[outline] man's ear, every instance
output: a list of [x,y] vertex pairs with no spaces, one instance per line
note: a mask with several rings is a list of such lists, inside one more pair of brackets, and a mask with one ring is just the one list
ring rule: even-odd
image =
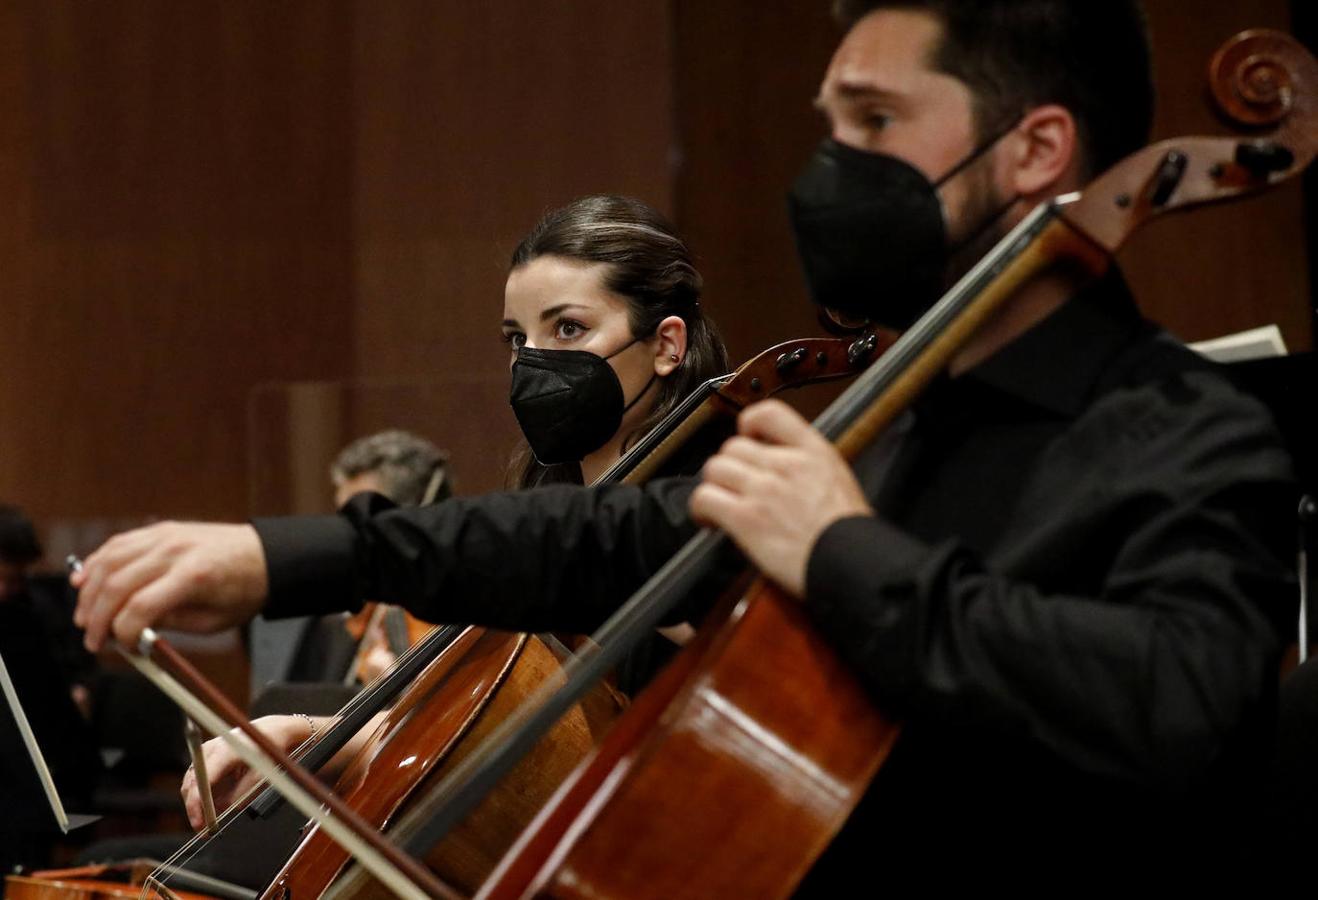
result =
[[654,342],[654,365],[656,374],[661,377],[669,375],[679,366],[687,351],[687,329],[685,321],[680,316],[669,316],[661,322],[655,332]]
[[1078,189],[1082,181],[1083,161],[1076,122],[1070,111],[1058,104],[1045,104],[1029,111],[1011,133],[1005,160],[1010,169],[1005,175],[1017,196],[1028,199],[1041,199]]

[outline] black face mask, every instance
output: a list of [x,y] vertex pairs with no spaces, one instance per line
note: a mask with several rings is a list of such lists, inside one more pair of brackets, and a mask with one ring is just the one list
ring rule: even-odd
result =
[[617,432],[624,416],[648,391],[657,376],[653,375],[641,392],[628,403],[616,373],[607,361],[638,342],[637,338],[605,358],[586,351],[521,348],[512,367],[510,402],[521,429],[538,462],[549,465],[579,461],[608,442]]
[[[937,190],[981,156],[1015,126],[1015,122],[962,160],[935,184],[911,164],[892,156],[862,151],[825,139],[790,190],[788,201],[791,223],[812,299],[819,306],[904,331],[943,294],[950,256],[958,249],[949,245],[945,215]],[[980,225],[968,241],[993,224],[1011,207],[1010,202]]]

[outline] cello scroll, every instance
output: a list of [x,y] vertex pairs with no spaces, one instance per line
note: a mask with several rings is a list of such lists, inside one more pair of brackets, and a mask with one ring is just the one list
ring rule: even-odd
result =
[[1318,153],[1318,61],[1292,36],[1269,30],[1250,30],[1231,39],[1213,56],[1210,91],[1220,109],[1235,125],[1255,129],[1249,137],[1190,137],[1165,140],[1143,149],[1095,180],[1080,197],[1059,198],[1063,218],[1108,253],[1114,253],[1136,229],[1150,219],[1171,212],[1261,192],[1304,171]]
[[1277,125],[1293,113],[1297,98],[1312,98],[1315,76],[1311,58],[1293,37],[1282,32],[1255,28],[1237,35],[1216,52],[1209,65],[1209,89],[1219,112],[1234,125],[1241,127],[1264,127]]

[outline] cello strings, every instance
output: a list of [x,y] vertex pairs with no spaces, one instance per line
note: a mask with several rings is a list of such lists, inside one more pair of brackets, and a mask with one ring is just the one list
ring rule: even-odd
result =
[[707,404],[715,393],[734,378],[736,374],[728,374],[709,379],[694,390],[670,413],[593,483],[602,484],[620,481],[636,469],[637,465],[651,457],[674,430]]
[[[682,422],[715,392],[736,376],[729,374],[710,379],[694,391],[640,441],[601,476],[596,483],[608,483],[620,480],[641,460],[651,454],[670,430]],[[168,882],[174,872],[190,863],[204,849],[227,832],[240,817],[239,813],[257,793],[269,787],[265,781],[260,781],[225,809],[218,819],[214,829],[198,832],[158,866],[153,874],[162,884]],[[434,628],[424,638],[401,655],[392,667],[379,675],[360,693],[351,699],[337,714],[339,719],[345,718],[375,699],[375,689],[395,670],[416,657],[431,650],[432,640],[440,629]],[[318,742],[310,739],[295,750],[294,758],[299,759]],[[434,649],[436,657],[452,640]],[[334,731],[332,726],[319,740],[325,740]]]
[[[150,877],[165,886],[178,871],[186,868],[210,843],[219,838],[239,819],[248,802],[261,790],[267,786],[267,782],[263,779],[250,788],[218,816],[215,828],[199,831],[164,860],[158,862]],[[297,760],[315,743],[309,738],[297,747],[291,756]]]
[[[198,832],[164,862],[171,866],[184,866],[191,861],[213,841],[225,834],[240,818],[240,814],[256,796],[270,786],[264,779],[251,787],[225,809],[219,817],[215,829]],[[394,667],[379,675],[364,690],[349,701],[335,716],[339,719],[344,719],[372,699],[371,693],[394,669],[433,649],[435,657],[446,648],[448,642],[436,639],[436,628],[430,633],[399,658]],[[309,738],[296,748],[291,756],[296,759],[302,759],[321,741],[328,739],[335,730],[332,726],[316,738]]]
[[[591,636],[596,645],[566,664],[558,685],[543,685],[516,711],[488,734],[482,745],[452,768],[394,828],[407,851],[424,854],[470,813],[487,793],[620,656],[674,607],[701,576],[710,571],[727,542],[721,532],[706,528],[697,533]],[[1026,217],[878,360],[832,403],[813,425],[832,442],[923,353],[951,320],[1029,246],[1035,234],[1053,218],[1057,202],[1042,205]]]

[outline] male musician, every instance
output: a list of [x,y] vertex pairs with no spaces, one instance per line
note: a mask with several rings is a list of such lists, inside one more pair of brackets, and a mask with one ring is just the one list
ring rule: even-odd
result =
[[[272,622],[259,618],[252,623],[251,640],[255,708],[262,712],[273,710],[287,713],[290,700],[307,698],[287,694],[283,682],[341,682],[359,647],[346,630],[341,616]],[[336,509],[360,492],[380,493],[399,505],[412,506],[447,498],[451,492],[447,455],[424,438],[396,428],[361,437],[345,447],[332,462],[329,471]],[[391,665],[395,655],[379,634],[369,637],[368,652],[359,665],[362,680],[368,680]],[[272,681],[278,686],[270,693],[259,696]],[[402,617],[401,610],[391,610],[388,615]],[[332,699],[332,694],[315,702]]]
[[[262,521],[253,526],[167,524],[115,538],[88,561],[78,618],[94,647],[111,631],[127,641],[153,621],[213,628],[258,611],[297,615],[373,595],[406,598],[423,617],[524,628],[591,628],[691,533],[691,517],[723,527],[761,570],[795,596],[883,708],[907,723],[894,755],[809,881],[823,891],[830,877],[920,877],[925,885],[969,879],[1014,884],[1064,870],[1079,878],[1133,872],[1140,863],[1218,865],[1234,847],[1268,709],[1277,641],[1271,621],[1287,597],[1288,575],[1273,539],[1292,502],[1288,461],[1264,411],[1139,317],[1119,276],[1081,287],[1057,275],[1028,284],[963,350],[905,420],[851,467],[802,418],[776,401],[749,408],[697,487],[683,481],[593,490],[562,488],[452,502],[430,510],[391,510],[377,499],[351,504],[342,517]],[[1152,104],[1145,28],[1134,2],[1063,0],[841,2],[845,33],[817,97],[832,134],[792,190],[793,223],[815,301],[901,328],[910,325],[950,279],[1038,203],[1077,188],[1146,141]]]
[[335,490],[335,505],[341,506],[358,493],[369,491],[383,494],[401,505],[410,506],[440,501],[451,495],[447,455],[426,439],[402,430],[390,429],[358,439],[343,449],[331,465],[330,474]]

